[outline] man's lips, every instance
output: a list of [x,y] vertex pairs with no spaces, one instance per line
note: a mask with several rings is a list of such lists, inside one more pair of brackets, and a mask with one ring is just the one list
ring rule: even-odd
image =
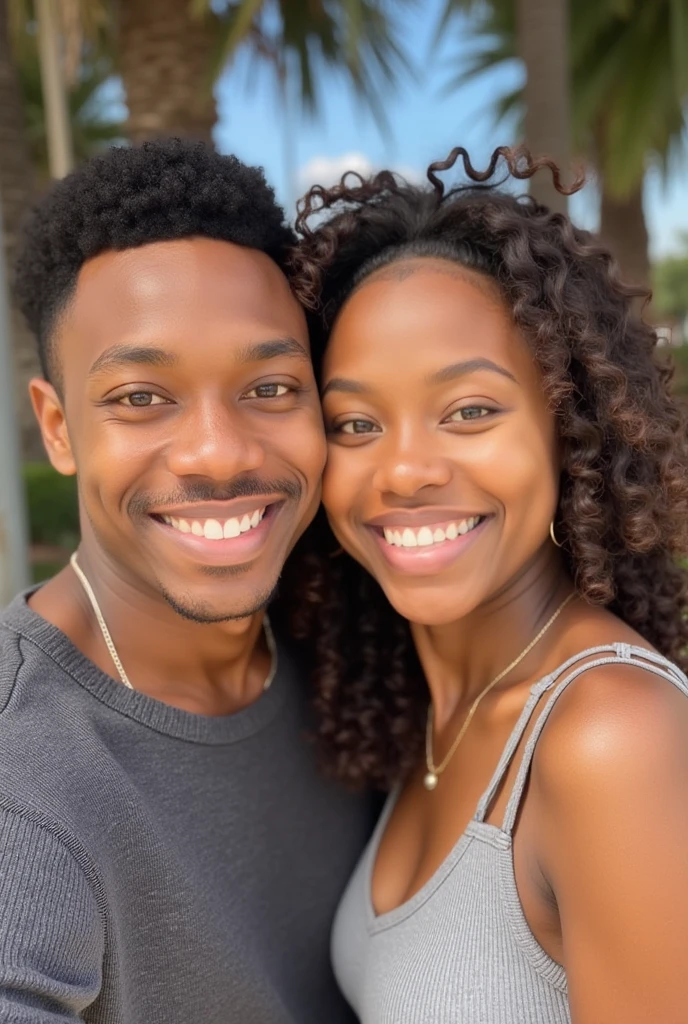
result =
[[[260,498],[253,498],[253,507],[247,508],[245,500],[240,508],[237,503],[232,503],[231,511],[237,514],[227,518],[217,512],[218,506],[214,506],[215,516],[190,515],[191,509],[180,508],[186,515],[153,514],[150,518],[156,529],[163,530],[166,540],[175,543],[179,549],[198,562],[221,566],[246,564],[258,556],[266,544],[275,522],[284,506],[284,501],[264,506],[259,505]],[[210,510],[207,506],[193,506],[194,513]]]
[[201,503],[192,503],[169,506],[154,507],[148,511],[148,515],[160,518],[167,516],[182,519],[194,519],[198,520],[211,519],[223,520],[233,518],[240,518],[260,508],[284,502],[284,495],[254,495],[249,497],[227,501],[213,501]]

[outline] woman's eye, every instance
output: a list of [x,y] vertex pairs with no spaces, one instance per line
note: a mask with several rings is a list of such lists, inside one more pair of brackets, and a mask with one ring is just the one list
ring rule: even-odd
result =
[[449,421],[460,422],[464,422],[476,420],[484,417],[490,414],[492,410],[485,407],[477,406],[468,406],[457,410],[448,417]]
[[378,428],[370,421],[358,419],[354,419],[340,424],[335,428],[335,432],[352,435],[357,434],[365,434],[375,432]]
[[119,403],[138,408],[170,403],[166,399],[154,393],[146,391],[139,391],[125,395],[118,399]]
[[289,393],[291,389],[285,385],[276,383],[271,383],[257,386],[246,393],[246,397],[250,398],[269,399],[282,397]]

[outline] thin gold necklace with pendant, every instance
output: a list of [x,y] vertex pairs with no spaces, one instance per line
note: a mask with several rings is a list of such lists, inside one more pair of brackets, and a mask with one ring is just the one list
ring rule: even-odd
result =
[[[129,689],[135,689],[128,677],[117,652],[94,592],[88,579],[78,563],[77,555],[75,551],[70,557],[70,564],[81,584],[90,602],[107,648],[122,683]],[[266,691],[273,682],[277,669],[278,656],[274,637],[267,614],[264,614],[263,624],[266,642],[271,658],[270,670],[262,688]]]
[[544,636],[568,604],[577,595],[573,591],[559,606],[540,631],[519,655],[486,686],[478,695],[471,706],[458,734],[444,759],[436,766],[433,757],[433,707],[431,702],[429,706],[426,727],[426,739],[425,746],[426,772],[423,780],[423,784],[427,791],[433,791],[437,786],[440,775],[444,772],[465,735],[472,719],[482,699],[523,660]]

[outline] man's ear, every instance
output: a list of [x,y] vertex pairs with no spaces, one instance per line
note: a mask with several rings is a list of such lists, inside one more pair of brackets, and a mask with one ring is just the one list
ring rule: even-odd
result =
[[33,378],[28,385],[32,403],[40,428],[44,445],[51,463],[58,472],[64,475],[73,475],[77,472],[73,456],[63,406],[52,384],[41,378]]

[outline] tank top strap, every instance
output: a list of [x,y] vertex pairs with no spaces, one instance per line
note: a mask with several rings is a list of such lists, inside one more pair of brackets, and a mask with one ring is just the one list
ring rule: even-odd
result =
[[[613,664],[624,664],[640,667],[668,681],[688,696],[688,679],[678,668],[665,658],[644,648],[622,643],[589,648],[572,657],[549,676],[534,686],[528,701],[507,746],[509,751],[515,734],[519,732],[518,739],[502,771],[502,775],[511,760],[525,729],[525,725],[519,730],[525,711],[529,708],[526,723],[531,718],[535,704],[546,691],[552,690],[528,740],[512,791],[507,804],[502,829],[508,836],[512,833],[525,788],[537,743],[556,702],[572,682],[591,669]],[[499,783],[499,778],[490,797],[491,799]],[[486,814],[489,799],[483,809]],[[529,706],[535,697],[533,707]]]
[[542,695],[552,684],[554,677],[550,675],[545,677],[531,687],[528,699],[508,740],[488,787],[481,797],[473,819],[482,823],[520,743],[536,707]]

